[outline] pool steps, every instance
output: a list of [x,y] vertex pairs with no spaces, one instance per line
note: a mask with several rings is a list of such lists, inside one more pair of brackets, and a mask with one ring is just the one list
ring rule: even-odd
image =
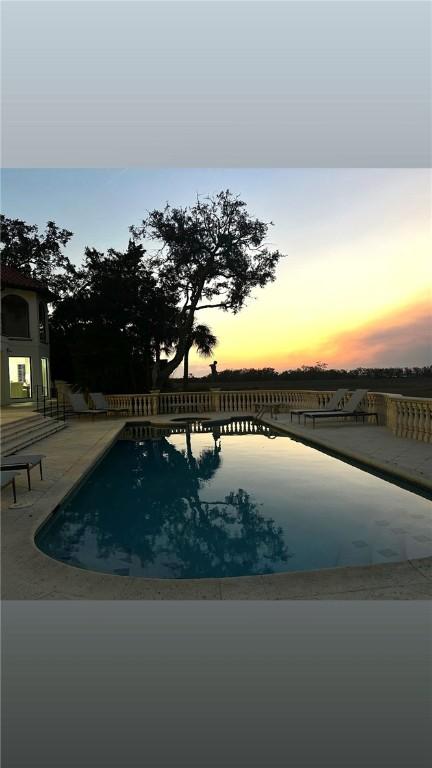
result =
[[60,431],[68,426],[68,424],[49,417],[45,418],[36,414],[34,416],[19,420],[2,425],[1,432],[1,452],[3,456],[9,455],[25,448],[43,439]]

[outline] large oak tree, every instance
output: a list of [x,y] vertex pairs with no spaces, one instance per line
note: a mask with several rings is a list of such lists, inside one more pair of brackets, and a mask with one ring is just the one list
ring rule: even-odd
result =
[[70,231],[60,227],[53,221],[48,221],[44,231],[40,232],[37,225],[29,224],[20,219],[13,219],[0,214],[0,238],[2,263],[15,268],[24,274],[44,282],[54,295],[53,301],[59,300],[69,289],[71,278],[75,277],[75,268],[65,253],[64,249],[74,234]]
[[147,252],[147,263],[157,278],[158,284],[171,286],[180,296],[177,323],[178,334],[172,356],[162,369],[157,359],[155,365],[159,385],[163,386],[171,374],[183,361],[189,345],[195,318],[200,311],[212,307],[235,313],[241,310],[253,290],[274,280],[276,267],[282,255],[278,250],[271,250],[265,242],[270,224],[253,217],[247,212],[246,203],[227,189],[212,197],[198,198],[192,207],[174,208],[167,204],[163,210],[152,210],[139,226],[131,226],[130,230],[135,241],[153,242],[155,250]]
[[161,350],[168,351],[176,338],[177,294],[161,288],[146,265],[144,247],[131,241],[125,251],[109,249],[106,253],[87,247],[83,264],[78,270],[70,293],[55,309],[51,321],[53,357],[63,376],[84,387],[96,387],[106,392],[125,391],[141,392],[150,386],[150,371],[154,360]]

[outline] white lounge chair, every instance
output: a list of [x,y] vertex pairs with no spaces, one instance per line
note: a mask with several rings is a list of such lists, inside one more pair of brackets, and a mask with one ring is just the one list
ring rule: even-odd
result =
[[93,419],[95,415],[107,415],[108,413],[107,409],[90,409],[87,404],[82,393],[77,393],[73,394],[69,394],[69,400],[72,408],[75,414],[80,415],[91,415]]
[[[328,411],[332,411],[336,410],[339,404],[348,391],[348,389],[344,388],[340,388],[334,393],[326,405],[321,410]],[[290,411],[290,417],[291,423],[293,415],[298,415],[298,421],[300,424],[300,416],[308,412],[313,413],[317,412],[317,409],[307,408],[309,409],[296,409]]]
[[126,415],[130,412],[128,407],[114,406],[110,406],[107,401],[105,397],[102,393],[93,393],[92,391],[89,395],[96,409],[101,410],[105,410],[109,413],[125,413]]
[[40,470],[40,479],[43,480],[42,467],[42,459],[46,457],[42,455],[15,454],[13,455],[1,458],[1,471],[6,470],[25,469],[27,473],[28,489],[31,490],[30,470],[36,466],[39,466]]
[[378,425],[378,414],[359,409],[360,406],[364,398],[367,394],[368,390],[357,390],[352,393],[349,401],[345,405],[344,409],[331,411],[325,410],[304,413],[304,422],[306,425],[306,418],[312,419],[314,428],[316,419],[325,418],[334,418],[338,417],[343,418],[352,418],[354,417],[357,422],[359,416],[362,417],[363,424],[366,417],[374,416]]

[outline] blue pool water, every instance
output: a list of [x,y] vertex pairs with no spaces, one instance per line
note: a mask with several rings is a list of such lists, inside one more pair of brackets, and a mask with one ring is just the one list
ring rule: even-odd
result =
[[[71,497],[67,499],[39,532],[35,541],[42,552],[77,567],[116,574],[157,578],[194,578],[238,576],[398,561],[432,555],[432,501],[288,437],[260,434],[220,435],[216,433],[160,435],[145,428],[129,428]],[[246,430],[257,428],[251,423],[243,425]]]

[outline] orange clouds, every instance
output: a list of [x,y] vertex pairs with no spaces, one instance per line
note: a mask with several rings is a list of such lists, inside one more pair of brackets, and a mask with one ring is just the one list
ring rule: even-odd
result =
[[424,299],[419,302],[404,306],[355,328],[333,334],[318,344],[294,351],[288,357],[269,363],[280,369],[296,367],[303,364],[311,364],[320,359],[335,367],[378,366],[405,365],[409,366],[430,364],[432,357],[432,302]]

